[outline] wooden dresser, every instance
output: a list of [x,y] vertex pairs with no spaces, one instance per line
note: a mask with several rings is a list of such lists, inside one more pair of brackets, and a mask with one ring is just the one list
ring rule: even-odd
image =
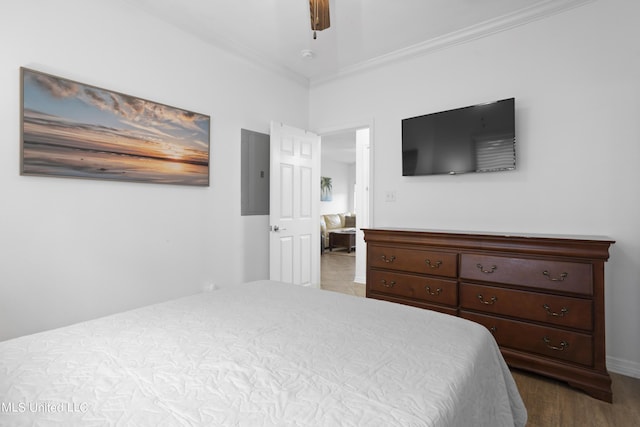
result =
[[364,229],[367,246],[367,275],[366,296],[438,311],[472,320],[486,326],[493,334],[507,363],[511,366],[556,378],[584,391],[594,397],[608,402],[612,402],[611,381],[606,368],[604,298],[604,266],[612,240],[599,237],[578,238],[559,236],[485,234],[393,229]]

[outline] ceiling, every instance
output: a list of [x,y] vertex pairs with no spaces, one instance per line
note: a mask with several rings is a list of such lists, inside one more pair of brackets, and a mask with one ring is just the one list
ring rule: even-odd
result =
[[[548,16],[594,0],[330,0],[331,27],[317,34],[317,40],[313,39],[310,24],[308,0],[122,0],[134,7],[138,7],[159,19],[193,34],[206,42],[246,58],[260,65],[285,74],[305,84],[310,85],[386,63],[483,36]],[[313,58],[305,58],[300,54],[304,50],[313,51]]]

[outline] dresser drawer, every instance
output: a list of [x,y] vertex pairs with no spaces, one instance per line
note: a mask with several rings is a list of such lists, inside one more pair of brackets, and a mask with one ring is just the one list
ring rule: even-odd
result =
[[593,313],[592,300],[562,296],[529,292],[489,286],[460,283],[460,308],[510,316],[567,327],[577,328],[589,331],[593,328]]
[[418,300],[453,306],[457,306],[457,282],[453,280],[431,278],[409,274],[398,273],[389,271],[370,269],[367,285],[368,289],[375,292],[398,296],[407,297]]
[[592,264],[545,260],[516,258],[471,254],[461,254],[460,278],[517,285],[556,291],[588,295],[593,295]]
[[536,325],[518,321],[503,319],[487,315],[482,315],[461,310],[460,316],[485,326],[492,332],[497,342],[501,346],[522,351],[535,353],[591,367],[593,363],[593,341],[591,335]]
[[383,246],[376,246],[372,245],[368,247],[368,266],[376,268],[381,268],[449,277],[457,277],[457,265],[458,255],[454,253],[435,251],[427,251],[412,249]]

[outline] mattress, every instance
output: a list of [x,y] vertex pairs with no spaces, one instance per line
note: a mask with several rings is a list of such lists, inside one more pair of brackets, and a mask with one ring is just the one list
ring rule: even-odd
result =
[[519,426],[526,425],[526,411],[513,379],[491,334],[482,326],[460,318],[407,306],[269,281],[260,281],[224,288],[0,343],[0,425],[169,426]]

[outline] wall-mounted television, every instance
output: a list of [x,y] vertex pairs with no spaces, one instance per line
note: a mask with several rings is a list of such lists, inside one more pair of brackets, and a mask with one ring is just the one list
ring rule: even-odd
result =
[[409,118],[402,120],[402,164],[403,176],[446,174],[452,175],[473,172],[488,172],[514,170],[516,166],[515,133],[515,98],[501,100]]

